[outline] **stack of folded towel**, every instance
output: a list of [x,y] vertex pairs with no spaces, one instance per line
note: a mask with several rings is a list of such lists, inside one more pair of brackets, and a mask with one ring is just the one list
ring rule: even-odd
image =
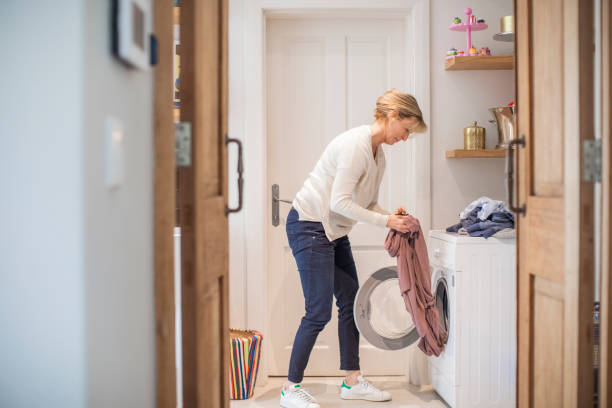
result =
[[499,237],[514,237],[514,215],[507,207],[504,202],[491,199],[487,197],[481,197],[468,205],[460,215],[460,222],[446,229],[447,232],[455,232],[461,234],[468,234],[471,236],[488,238],[492,236]]

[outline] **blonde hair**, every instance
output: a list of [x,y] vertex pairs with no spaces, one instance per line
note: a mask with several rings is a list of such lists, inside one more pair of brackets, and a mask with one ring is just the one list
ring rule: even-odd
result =
[[376,120],[383,119],[387,119],[391,116],[396,114],[401,119],[413,117],[419,120],[417,127],[416,125],[414,132],[421,133],[425,132],[427,130],[427,126],[423,120],[422,113],[414,96],[406,93],[400,93],[397,89],[393,88],[377,98],[375,111],[374,112],[374,117]]

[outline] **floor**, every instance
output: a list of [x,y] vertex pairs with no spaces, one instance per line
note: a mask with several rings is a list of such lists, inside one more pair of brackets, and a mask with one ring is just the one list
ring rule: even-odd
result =
[[[306,377],[302,384],[317,400],[322,408],[342,408],[346,407],[357,408],[365,407],[396,408],[435,407],[449,408],[430,387],[419,387],[409,384],[404,376],[377,377],[373,376],[365,377],[379,388],[389,391],[392,395],[392,400],[385,402],[352,401],[342,400],[339,395],[342,377]],[[279,408],[280,389],[286,378],[278,377],[271,377],[266,386],[260,387],[256,386],[253,397],[247,400],[231,401],[230,408]]]

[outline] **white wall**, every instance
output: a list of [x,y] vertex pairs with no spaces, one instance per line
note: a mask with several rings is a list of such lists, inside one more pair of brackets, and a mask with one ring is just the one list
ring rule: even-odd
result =
[[470,125],[475,120],[486,129],[486,148],[494,148],[497,143],[497,131],[495,125],[488,122],[493,117],[487,108],[506,105],[514,99],[514,71],[444,71],[444,53],[452,46],[458,49],[465,49],[466,38],[465,33],[449,31],[448,27],[456,15],[465,21],[464,8],[470,6],[477,17],[484,18],[489,28],[483,31],[472,33],[472,43],[478,47],[488,46],[494,55],[512,55],[512,43],[499,42],[492,39],[493,34],[499,32],[499,17],[513,14],[513,0],[473,0],[467,3],[450,0],[431,0],[431,112],[430,125],[431,135],[432,229],[442,229],[458,222],[461,210],[474,199],[484,195],[497,199],[505,199],[504,174],[504,159],[444,159],[445,150],[463,148],[463,128]]
[[[155,399],[155,363],[153,256],[153,114],[152,70],[147,72],[127,68],[110,54],[110,2],[105,0],[85,1],[85,50],[83,154],[85,183],[84,189],[85,265],[89,407],[123,406],[128,407],[153,407]],[[115,191],[109,191],[104,184],[104,118],[108,115],[114,116],[124,124],[125,172],[123,185]]]
[[[229,0],[228,50],[228,77],[229,108],[228,133],[229,137],[242,139],[245,150],[249,143],[244,137],[245,131],[244,124],[245,120],[237,121],[231,118],[246,118],[247,109],[245,101],[237,96],[241,94],[240,89],[245,87],[245,76],[238,67],[244,67],[244,39],[247,34],[246,27],[241,23],[245,20],[246,12],[246,6],[244,0]],[[245,240],[234,238],[245,236],[246,216],[246,209],[249,205],[249,199],[246,195],[243,210],[237,213],[230,214],[228,219],[229,247],[229,267],[230,307],[230,328],[247,328],[248,316],[247,298],[248,294],[244,283],[248,276],[246,272],[246,244]],[[237,182],[237,157],[236,150],[232,146],[228,151],[228,202],[231,207],[236,207],[238,203]],[[247,163],[245,167],[245,189],[252,173]]]
[[0,80],[0,174],[0,391],[0,407],[83,407],[86,400],[86,375],[83,216],[83,180],[81,150],[83,73],[82,54],[82,0],[68,0],[61,2],[3,2],[0,14],[0,47],[3,51]]
[[[110,52],[109,1],[68,0],[56,2],[30,0],[3,4],[0,14],[0,43],[5,54],[0,67],[0,87],[4,96],[0,102],[0,307],[0,407],[54,407],[115,406],[154,407],[155,389],[152,241],[152,118],[152,74],[129,70],[115,61]],[[103,117],[112,114],[123,121],[126,135],[126,161],[125,184],[113,193],[105,189],[102,181],[103,161]]]

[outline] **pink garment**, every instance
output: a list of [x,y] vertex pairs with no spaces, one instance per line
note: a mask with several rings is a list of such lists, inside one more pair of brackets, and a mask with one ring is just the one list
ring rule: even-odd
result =
[[431,292],[431,281],[427,249],[424,237],[418,220],[413,217],[409,217],[411,224],[409,232],[401,233],[395,230],[390,230],[385,241],[385,248],[392,257],[397,257],[397,266],[400,290],[408,312],[412,314],[413,321],[421,338],[418,346],[425,354],[438,356],[443,351],[447,337],[447,332],[441,325],[438,311],[434,304],[434,298]]

